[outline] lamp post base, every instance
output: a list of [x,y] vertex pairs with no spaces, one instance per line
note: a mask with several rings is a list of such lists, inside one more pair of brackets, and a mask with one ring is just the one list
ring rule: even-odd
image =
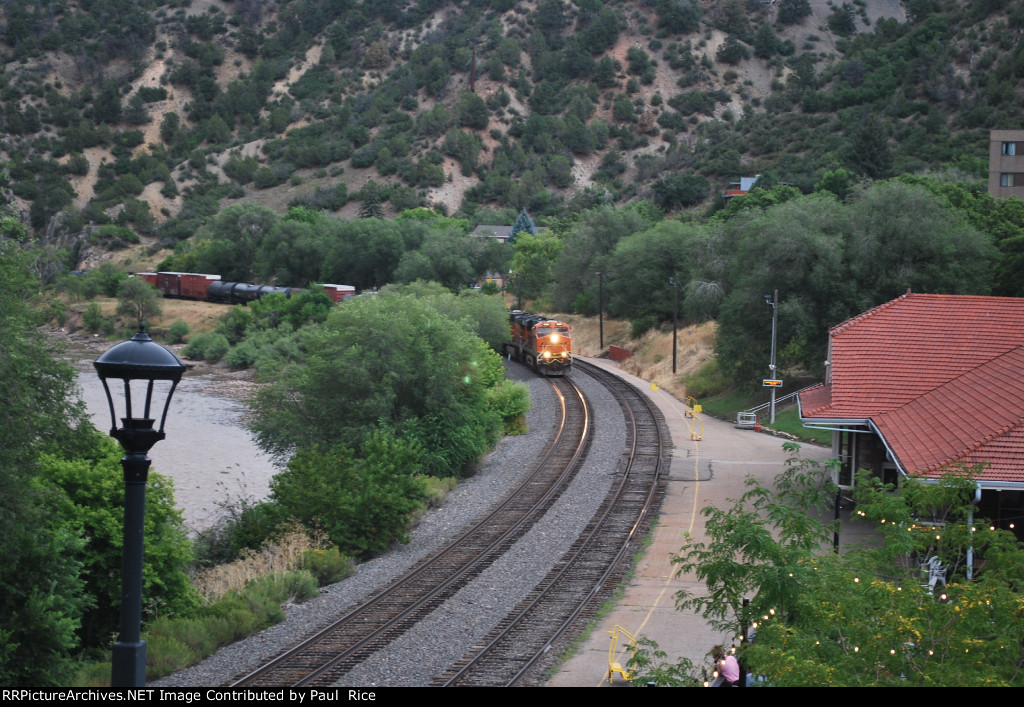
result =
[[141,640],[137,642],[123,642],[119,641],[113,645],[111,683],[111,687],[141,687],[145,685],[146,662],[146,642]]

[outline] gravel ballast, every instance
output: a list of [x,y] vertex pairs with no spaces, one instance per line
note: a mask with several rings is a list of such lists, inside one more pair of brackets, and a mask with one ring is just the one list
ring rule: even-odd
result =
[[[594,438],[588,457],[568,489],[542,519],[506,554],[397,641],[368,658],[344,678],[344,684],[370,686],[418,686],[425,685],[466,653],[473,643],[488,633],[543,577],[581,532],[610,489],[625,442],[625,429],[621,411],[611,394],[590,378],[577,372],[573,376],[592,406]],[[555,420],[556,399],[549,383],[513,363],[508,375],[529,385],[533,407],[527,416],[528,434],[503,439],[471,478],[459,484],[440,507],[427,512],[412,531],[410,544],[397,546],[388,553],[358,566],[352,577],[323,589],[317,598],[287,608],[284,622],[225,647],[204,662],[153,683],[157,686],[210,686],[222,684],[256,668],[321,628],[406,572],[414,563],[443,544],[504,497],[535,460],[549,439]]]

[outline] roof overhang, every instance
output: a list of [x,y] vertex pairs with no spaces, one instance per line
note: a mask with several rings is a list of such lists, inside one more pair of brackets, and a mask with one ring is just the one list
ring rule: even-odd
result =
[[[886,457],[894,465],[901,476],[908,478],[914,478],[926,483],[937,483],[941,480],[937,477],[908,473],[895,453],[886,437],[870,418],[863,419],[847,418],[804,418],[801,414],[800,418],[806,428],[838,432],[845,431],[863,433],[873,433],[879,438],[886,450]],[[982,479],[974,479],[981,489],[992,491],[1024,491],[1024,482],[1019,482],[995,479]],[[861,426],[865,429],[854,429]]]
[[848,431],[850,427],[862,426],[867,426],[870,422],[869,418],[812,417],[804,415],[801,396],[797,394],[798,415],[804,426],[811,429],[817,429],[841,431]]

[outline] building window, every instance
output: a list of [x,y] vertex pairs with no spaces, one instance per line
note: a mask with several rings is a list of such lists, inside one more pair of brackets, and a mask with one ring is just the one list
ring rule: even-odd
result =
[[1013,173],[1002,173],[1000,177],[1000,187],[1012,187],[1016,186],[1016,180],[1017,175]]
[[1001,154],[1004,156],[1016,156],[1016,142],[1002,142]]

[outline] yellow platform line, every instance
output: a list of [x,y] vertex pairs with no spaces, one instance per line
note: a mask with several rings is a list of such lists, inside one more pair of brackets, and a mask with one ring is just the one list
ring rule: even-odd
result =
[[[691,433],[689,441],[693,444],[694,469],[693,482],[695,483],[692,506],[686,536],[691,538],[699,513],[697,501],[699,497],[699,489],[700,439],[695,439],[693,435],[693,422],[689,423]],[[652,605],[637,628],[632,633],[638,637],[653,615],[654,610],[659,607],[666,594],[670,589],[672,580],[676,577],[676,572],[670,572],[666,578],[665,583]],[[668,400],[677,413],[679,413],[679,403],[672,395],[667,395]],[[621,662],[625,656],[625,646],[617,656]],[[596,686],[601,688],[605,683],[605,675]],[[682,415],[683,419],[687,419],[684,406]]]

